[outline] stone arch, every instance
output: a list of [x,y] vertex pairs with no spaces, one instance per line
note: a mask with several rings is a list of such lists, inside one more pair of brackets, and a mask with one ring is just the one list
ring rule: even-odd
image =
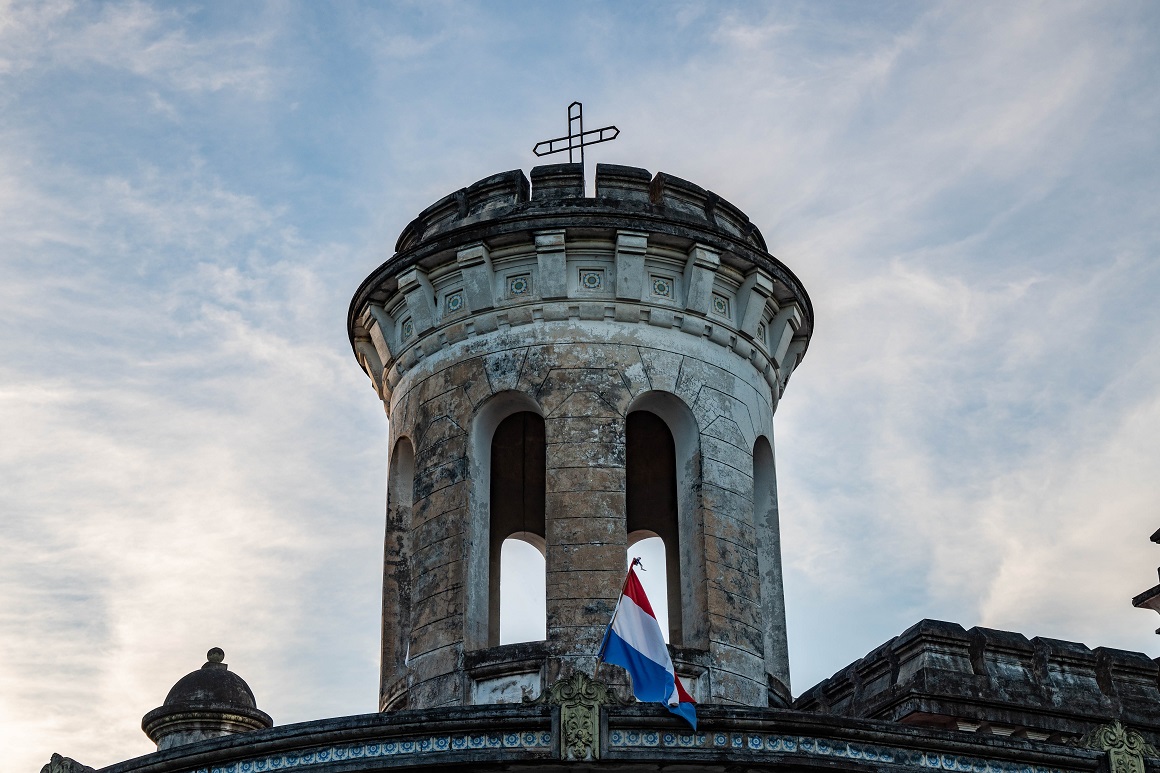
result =
[[[468,448],[470,487],[469,491],[466,602],[465,642],[468,650],[497,645],[499,641],[499,579],[501,550],[504,540],[514,536],[544,550],[544,426],[542,410],[536,401],[523,392],[503,391],[490,398],[478,408],[472,421]],[[520,462],[508,457],[512,454],[519,455]],[[496,441],[502,445],[497,455]]]
[[[670,641],[673,645],[706,649],[708,644],[704,558],[703,516],[700,499],[701,479],[700,432],[694,415],[687,404],[675,394],[662,391],[647,391],[637,396],[629,406],[626,419],[626,528],[631,535],[649,531],[665,541]],[[663,507],[637,505],[642,479],[662,454],[664,470],[660,482],[650,486],[650,494],[664,498]],[[655,461],[641,467],[639,461],[646,452]]]
[[774,457],[772,444],[765,434],[757,437],[753,447],[753,518],[758,540],[758,569],[760,577],[761,606],[764,629],[764,659],[768,676],[777,682],[769,685],[783,702],[790,700],[790,681],[778,510]]
[[398,707],[402,695],[396,695],[391,686],[400,681],[405,684],[404,676],[409,654],[411,597],[410,542],[415,476],[415,454],[410,437],[403,436],[397,440],[391,452],[388,464],[386,533],[384,546],[383,617],[381,647],[381,710]]

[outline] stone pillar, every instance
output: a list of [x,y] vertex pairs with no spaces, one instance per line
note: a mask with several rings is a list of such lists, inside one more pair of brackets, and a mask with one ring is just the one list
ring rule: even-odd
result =
[[[549,647],[559,655],[561,674],[576,668],[591,674],[595,666],[595,654],[615,606],[624,577],[627,535],[625,528],[625,453],[624,416],[619,406],[627,403],[622,379],[615,369],[584,367],[564,367],[552,369],[540,390],[540,398],[545,412],[546,452],[547,624]],[[588,364],[582,351],[564,355],[572,366]]]

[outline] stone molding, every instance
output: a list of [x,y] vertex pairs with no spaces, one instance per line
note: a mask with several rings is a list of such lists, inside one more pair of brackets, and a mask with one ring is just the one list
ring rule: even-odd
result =
[[[565,725],[549,701],[487,710],[472,709],[410,710],[388,715],[366,715],[323,720],[199,742],[129,760],[102,769],[101,773],[267,773],[292,769],[365,773],[399,767],[410,769],[517,765],[525,771],[559,769],[560,762],[584,765],[580,753],[593,752],[587,763],[626,771],[685,765],[716,771],[772,767],[867,772],[933,770],[966,773],[1098,773],[1104,755],[1086,748],[1030,742],[1015,738],[968,736],[880,721],[840,720],[784,710],[699,707],[699,733],[661,707],[650,704],[608,705],[569,682],[558,683],[558,702],[598,707],[600,744],[571,751],[563,741]],[[90,773],[83,768],[54,770],[50,773]]]
[[1108,648],[1090,649],[1078,643],[1042,638],[1028,639],[1021,634],[978,627],[967,630],[955,623],[924,620],[833,676],[806,691],[793,703],[796,709],[850,717],[893,719],[972,731],[1066,740],[1080,738],[1094,725],[1113,720],[1127,721],[1155,737],[1160,734],[1160,669],[1147,655]]

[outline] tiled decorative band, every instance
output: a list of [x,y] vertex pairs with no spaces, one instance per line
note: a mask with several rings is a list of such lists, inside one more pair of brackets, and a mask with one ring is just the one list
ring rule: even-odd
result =
[[553,745],[550,731],[529,730],[498,733],[462,733],[429,735],[295,750],[190,770],[186,773],[265,773],[303,768],[339,761],[366,758],[436,755],[479,750],[511,750],[520,749],[549,753]]
[[1066,773],[1061,769],[1027,764],[880,746],[798,736],[786,736],[762,733],[714,732],[705,733],[614,729],[609,732],[609,747],[616,749],[650,749],[659,748],[746,751],[753,753],[768,752],[861,760],[883,764],[967,773]]

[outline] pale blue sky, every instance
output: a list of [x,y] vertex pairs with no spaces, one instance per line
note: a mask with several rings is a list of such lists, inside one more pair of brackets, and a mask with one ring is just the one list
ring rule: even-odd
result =
[[1160,6],[1148,2],[776,3],[85,3],[0,1],[0,586],[0,743],[13,770],[37,770],[55,750],[97,767],[150,751],[138,720],[216,644],[279,724],[374,710],[387,422],[345,339],[346,304],[363,276],[389,256],[400,228],[436,198],[497,171],[534,166],[533,143],[562,133],[567,102],[583,99],[588,125],[618,124],[622,137],[592,151],[590,159],[670,172],[714,190],[746,211],[813,296],[818,332],[777,413],[777,453],[794,692],[800,692],[926,616],[1157,654],[1156,619],[1129,606],[1131,596],[1154,583],[1160,549],[1146,542],[1160,516],[1160,262]]

